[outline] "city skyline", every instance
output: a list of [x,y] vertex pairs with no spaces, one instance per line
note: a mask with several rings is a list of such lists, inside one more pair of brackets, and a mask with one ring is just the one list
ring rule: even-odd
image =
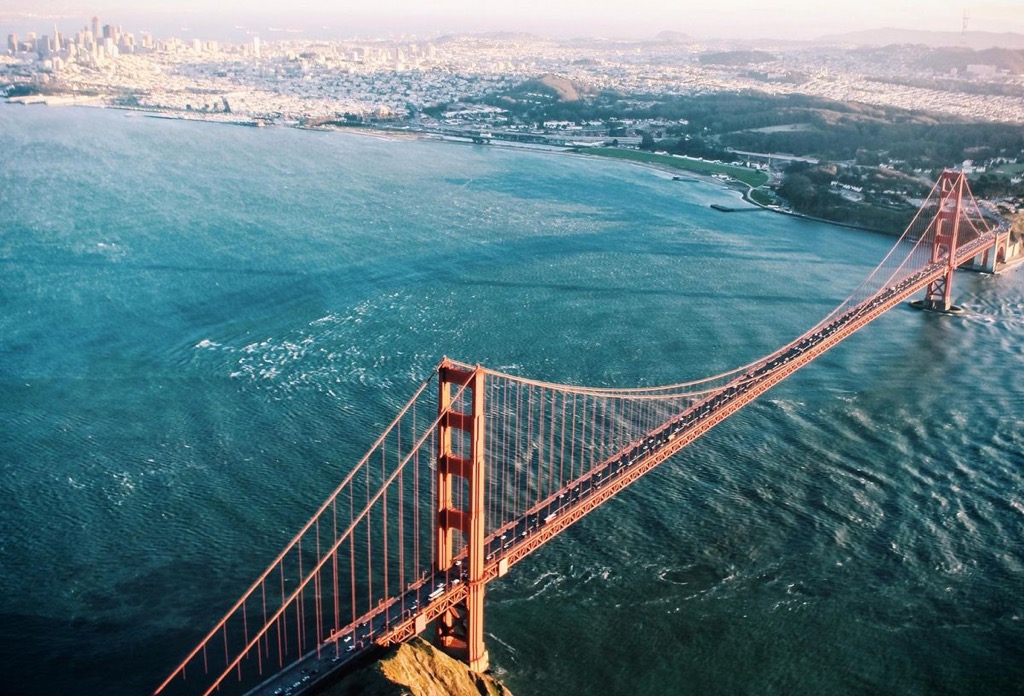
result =
[[[15,83],[51,84],[66,92],[116,100],[128,97],[133,106],[177,112],[197,109],[216,119],[226,116],[224,100],[196,101],[196,89],[230,96],[230,118],[287,119],[331,118],[346,113],[362,118],[392,118],[434,105],[479,101],[542,74],[555,74],[591,92],[653,93],[769,89],[774,93],[803,93],[825,98],[916,110],[924,109],[986,121],[1020,123],[1019,66],[992,56],[929,65],[925,46],[898,46],[880,55],[845,51],[834,44],[721,43],[698,39],[678,44],[655,41],[633,46],[596,39],[562,40],[522,33],[450,35],[446,38],[424,34],[313,36],[282,22],[276,31],[249,30],[238,24],[229,36],[190,21],[192,31],[163,31],[119,14],[96,14],[63,22],[37,17],[27,30],[7,32],[7,61],[1,69]],[[860,35],[883,42],[944,41],[946,46],[986,48],[985,40],[1007,39],[1006,48],[1021,47],[1023,35],[932,33],[879,32]],[[741,65],[705,63],[699,55],[724,48],[742,48],[755,44],[768,50],[757,57],[759,73]],[[966,79],[992,85],[952,91],[933,79],[961,75]],[[984,100],[976,97],[978,88],[992,91]],[[123,71],[114,68],[124,58]]]
[[225,40],[241,33],[291,33],[313,38],[332,38],[360,34],[520,31],[555,36],[606,36],[610,38],[650,38],[663,31],[679,32],[697,39],[753,39],[808,40],[831,34],[887,28],[958,32],[964,29],[983,32],[1024,32],[1024,7],[1015,2],[968,3],[945,0],[890,3],[874,0],[834,7],[807,0],[791,0],[781,5],[747,0],[732,0],[668,6],[658,0],[636,0],[627,7],[617,6],[613,11],[598,10],[581,0],[560,0],[556,4],[530,0],[523,3],[486,6],[466,0],[440,0],[428,6],[403,0],[381,0],[370,7],[341,10],[318,1],[296,2],[285,8],[275,3],[227,0],[214,11],[196,0],[175,3],[153,0],[128,6],[117,4],[13,0],[0,14],[0,32],[37,30],[41,22],[57,24],[63,31],[95,15],[165,35],[179,33]]

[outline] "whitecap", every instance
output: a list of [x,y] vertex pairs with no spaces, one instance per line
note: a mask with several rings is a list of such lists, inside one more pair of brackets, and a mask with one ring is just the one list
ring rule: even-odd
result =
[[324,316],[314,320],[309,323],[310,326],[320,326],[329,323],[334,323],[338,321],[338,317],[335,313],[331,313]]

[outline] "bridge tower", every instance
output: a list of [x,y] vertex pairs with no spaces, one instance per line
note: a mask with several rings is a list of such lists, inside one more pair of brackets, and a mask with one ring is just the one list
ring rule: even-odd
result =
[[957,248],[963,195],[966,184],[966,176],[961,172],[947,170],[942,173],[937,186],[939,195],[939,209],[934,221],[935,227],[932,243],[931,263],[945,263],[947,267],[945,274],[928,285],[923,307],[930,310],[946,312],[954,311],[951,298],[953,273],[955,269],[954,259]]
[[[485,464],[484,371],[480,369],[466,370],[458,368],[445,358],[439,367],[439,415],[437,444],[437,513],[436,530],[438,571],[450,571],[452,578],[461,578],[462,568],[453,568],[455,530],[462,531],[467,550],[467,569],[468,597],[463,605],[450,607],[438,620],[437,629],[441,646],[449,651],[463,654],[471,670],[482,672],[488,669],[489,659],[484,641],[483,616],[486,583],[483,576],[485,556]],[[453,410],[452,386],[470,391],[471,398],[461,398],[458,403],[471,403],[471,412]],[[468,489],[468,495],[458,497],[468,499],[468,507],[458,508],[455,492]]]

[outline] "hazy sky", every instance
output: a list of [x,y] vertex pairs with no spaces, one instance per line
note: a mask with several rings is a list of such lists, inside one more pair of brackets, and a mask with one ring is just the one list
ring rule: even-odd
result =
[[92,3],[66,0],[1,0],[0,31],[35,22],[79,25],[95,14],[134,30],[147,28],[162,33],[177,27],[230,28],[236,25],[257,30],[271,26],[300,28],[311,34],[326,32],[337,35],[371,32],[528,31],[560,36],[597,35],[616,37],[649,37],[665,29],[682,32],[697,38],[811,38],[832,33],[886,27],[960,31],[965,10],[969,15],[969,30],[1024,33],[1024,0],[993,0],[987,3],[958,0],[621,0],[507,0],[498,3],[475,0],[375,0],[359,2],[236,0],[96,0]]

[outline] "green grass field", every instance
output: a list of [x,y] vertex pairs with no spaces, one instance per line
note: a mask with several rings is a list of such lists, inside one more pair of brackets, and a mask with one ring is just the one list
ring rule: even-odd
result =
[[769,205],[778,204],[779,201],[772,195],[770,195],[763,190],[757,189],[750,190],[750,198],[755,202],[761,205]]
[[686,171],[702,174],[725,174],[752,187],[758,187],[768,182],[768,176],[764,173],[757,170],[697,160],[675,157],[635,150],[630,150],[615,148],[580,148],[579,153],[617,158],[632,161],[657,164]]

